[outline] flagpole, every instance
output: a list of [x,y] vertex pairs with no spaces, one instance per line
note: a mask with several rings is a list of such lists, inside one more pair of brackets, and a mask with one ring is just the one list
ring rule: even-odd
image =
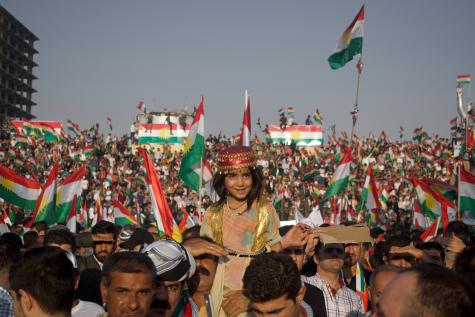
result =
[[204,166],[203,165],[203,159],[201,159],[200,162],[200,172],[199,187],[199,191],[198,210],[201,214],[201,207],[202,191],[203,173]]
[[[358,74],[357,79],[356,89],[355,104],[355,108],[358,109],[359,90],[360,84],[360,80],[363,67],[362,58],[362,52],[356,66]],[[353,137],[356,122],[355,120],[352,126],[352,130],[350,138],[350,144],[351,144]]]
[[463,163],[463,159],[461,163],[461,164],[458,165],[458,182],[457,195],[457,220],[460,220],[460,186],[461,170],[461,166]]

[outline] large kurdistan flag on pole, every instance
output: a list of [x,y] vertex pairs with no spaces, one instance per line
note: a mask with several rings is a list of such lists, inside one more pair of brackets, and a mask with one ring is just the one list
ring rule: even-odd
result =
[[204,130],[204,98],[201,96],[201,101],[191,126],[189,134],[185,142],[184,148],[184,152],[179,173],[180,178],[190,187],[196,191],[199,191],[200,185],[200,177],[201,163],[204,158],[204,149],[205,145]]
[[342,67],[347,63],[352,60],[355,55],[362,53],[363,42],[364,26],[364,4],[352,22],[343,33],[338,43],[335,51],[328,59],[329,64],[332,69],[338,69]]

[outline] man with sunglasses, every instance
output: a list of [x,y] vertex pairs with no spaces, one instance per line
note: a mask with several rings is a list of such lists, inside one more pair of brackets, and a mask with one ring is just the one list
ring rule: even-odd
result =
[[362,300],[357,293],[347,287],[341,277],[341,271],[343,267],[345,255],[344,248],[344,244],[338,243],[331,243],[323,244],[320,240],[315,248],[314,262],[317,264],[317,272],[314,276],[308,277],[303,277],[303,281],[307,283],[315,286],[323,292],[325,301],[325,305],[328,317],[341,317],[339,316],[351,317],[362,316],[365,312]]
[[115,251],[117,235],[117,230],[114,224],[110,222],[102,220],[97,223],[92,229],[93,250],[93,254],[88,256],[80,257],[77,260],[80,273],[80,282],[77,290],[78,298],[84,301],[91,301],[101,305],[102,301],[100,289],[101,275],[102,266],[107,257]]
[[[311,307],[314,316],[327,316],[325,305],[325,301],[323,293],[320,289],[313,285],[304,282],[306,290],[304,297],[304,301]],[[301,247],[291,247],[283,249],[281,253],[288,254],[297,266],[300,273],[306,261],[307,256],[306,252],[306,245]],[[279,228],[279,232],[282,237],[294,226],[290,225],[286,225]]]

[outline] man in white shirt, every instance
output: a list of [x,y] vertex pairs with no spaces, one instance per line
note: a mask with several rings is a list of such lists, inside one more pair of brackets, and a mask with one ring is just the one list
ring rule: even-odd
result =
[[329,243],[325,245],[320,241],[315,248],[315,254],[313,259],[317,266],[317,272],[314,276],[308,277],[303,277],[303,281],[315,286],[323,291],[324,295],[327,312],[328,317],[355,317],[362,316],[365,312],[361,298],[352,290],[345,286],[344,282],[341,278],[341,271],[343,267],[345,254],[344,251],[344,245],[340,243]]

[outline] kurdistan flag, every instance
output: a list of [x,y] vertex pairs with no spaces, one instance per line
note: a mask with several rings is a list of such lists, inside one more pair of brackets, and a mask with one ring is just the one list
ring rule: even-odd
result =
[[204,158],[205,139],[204,136],[204,98],[201,96],[201,101],[191,126],[189,134],[185,141],[184,152],[179,173],[180,178],[190,187],[196,191],[199,191],[200,183],[200,173],[202,162]]
[[445,229],[450,221],[456,220],[456,207],[454,203],[445,197],[440,193],[434,190],[428,185],[424,182],[418,179],[414,178],[412,179],[417,195],[419,204],[421,208],[422,213],[428,217],[432,221],[436,220],[437,217],[441,217],[443,228],[445,234]]
[[461,168],[460,171],[459,189],[460,199],[460,213],[462,217],[463,222],[473,225],[475,224],[475,175],[468,172]]
[[352,22],[343,33],[338,43],[335,51],[328,59],[329,64],[332,69],[338,69],[342,67],[347,63],[352,60],[355,55],[362,53],[363,42],[364,24],[364,4]]
[[130,214],[126,208],[118,201],[114,199],[112,202],[113,206],[114,222],[117,225],[123,226],[127,224],[135,225],[139,224],[136,218]]
[[344,191],[347,186],[349,181],[349,177],[351,173],[351,169],[354,165],[352,160],[351,153],[351,148],[348,148],[344,156],[336,168],[335,172],[331,181],[323,197],[323,201],[325,201],[334,196],[335,196]]
[[38,199],[36,205],[32,220],[26,227],[31,227],[32,224],[39,221],[45,221],[48,225],[52,225],[57,223],[57,218],[55,215],[55,197],[57,184],[56,177],[58,170],[58,163],[56,162],[53,166],[51,171]]
[[41,190],[41,186],[39,182],[22,177],[6,167],[0,164],[0,198],[11,204],[19,207],[27,211],[30,211],[34,209]]
[[65,222],[72,208],[74,198],[77,197],[77,201],[76,203],[75,210],[79,210],[81,205],[80,198],[82,193],[82,189],[81,185],[86,169],[86,165],[83,165],[82,167],[75,171],[70,175],[58,184],[56,192],[55,212],[56,222]]
[[152,161],[145,149],[141,148],[139,150],[144,159],[144,163],[147,174],[147,187],[148,187],[152,204],[152,208],[155,220],[160,231],[166,233],[164,234],[178,242],[182,241],[181,233],[174,219],[164,194]]
[[365,181],[360,203],[358,210],[364,210],[368,209],[370,210],[378,208],[381,208],[381,204],[378,195],[375,179],[373,173],[373,164],[368,165],[368,172]]

